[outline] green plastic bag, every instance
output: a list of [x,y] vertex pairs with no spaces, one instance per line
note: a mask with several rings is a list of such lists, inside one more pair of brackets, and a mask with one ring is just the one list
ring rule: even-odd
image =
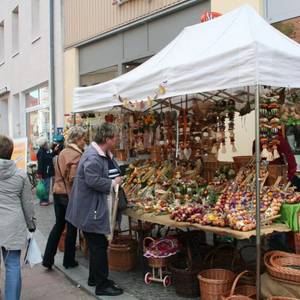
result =
[[48,193],[47,193],[45,185],[43,181],[44,180],[40,180],[37,185],[36,188],[36,195],[38,199],[42,200],[47,198],[48,197]]

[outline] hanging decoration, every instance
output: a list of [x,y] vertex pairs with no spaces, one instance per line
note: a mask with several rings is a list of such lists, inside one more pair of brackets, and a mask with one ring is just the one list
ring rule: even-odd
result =
[[280,96],[269,93],[261,97],[260,112],[260,142],[262,150],[261,153],[261,157],[262,159],[270,162],[275,160],[279,158],[280,156],[277,149],[280,142],[278,137],[279,131],[281,128],[279,116],[280,106],[278,102]]

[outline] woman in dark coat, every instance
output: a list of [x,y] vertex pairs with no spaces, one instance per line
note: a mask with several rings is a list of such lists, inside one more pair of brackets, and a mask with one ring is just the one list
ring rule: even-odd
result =
[[50,204],[49,199],[50,187],[51,179],[54,175],[54,169],[53,158],[56,154],[56,152],[55,151],[51,151],[49,148],[48,142],[46,138],[43,137],[38,140],[39,149],[37,154],[38,164],[38,170],[37,172],[39,177],[44,180],[43,181],[46,189],[46,195],[44,199],[40,199],[40,205],[42,206],[46,206]]

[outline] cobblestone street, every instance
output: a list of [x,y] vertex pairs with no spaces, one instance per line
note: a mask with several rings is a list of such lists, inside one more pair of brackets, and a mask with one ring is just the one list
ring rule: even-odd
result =
[[[127,272],[110,272],[110,277],[116,282],[128,293],[132,295],[137,299],[146,300],[163,300],[170,299],[183,300],[186,298],[182,298],[176,295],[175,290],[175,286],[173,285],[165,289],[160,283],[154,283],[149,286],[145,285],[143,278],[142,271],[140,267],[136,267],[133,271]],[[50,231],[53,225],[54,219],[54,214],[53,205],[45,207],[40,207],[38,204],[36,207],[36,211],[38,219],[38,227],[42,234],[47,238]],[[80,251],[77,251],[77,258],[82,266],[84,266],[87,270],[88,266],[88,260],[84,257]],[[119,299],[125,299],[124,297]]]

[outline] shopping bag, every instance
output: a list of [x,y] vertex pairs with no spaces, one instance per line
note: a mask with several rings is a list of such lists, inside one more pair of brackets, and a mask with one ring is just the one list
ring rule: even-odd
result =
[[46,199],[47,199],[48,195],[47,194],[46,188],[44,183],[43,180],[40,180],[37,185],[36,188],[36,194],[37,198],[41,200]]
[[27,240],[27,244],[26,251],[24,259],[24,263],[25,265],[29,264],[31,268],[35,265],[41,263],[42,261],[42,257],[41,252],[33,236],[33,234],[29,234]]

